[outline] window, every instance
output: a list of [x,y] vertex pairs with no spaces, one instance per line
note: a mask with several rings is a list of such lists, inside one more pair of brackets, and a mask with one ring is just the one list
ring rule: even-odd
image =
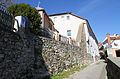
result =
[[61,16],[62,20],[64,17],[65,16]]
[[71,36],[71,30],[67,30],[67,36]]
[[67,16],[67,20],[71,19],[70,18],[70,16]]
[[56,21],[57,17],[54,17],[54,21]]
[[61,16],[61,21],[64,21],[64,16]]

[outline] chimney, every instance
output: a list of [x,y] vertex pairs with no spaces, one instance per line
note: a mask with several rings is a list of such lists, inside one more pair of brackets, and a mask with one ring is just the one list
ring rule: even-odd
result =
[[107,39],[108,43],[108,46],[110,46],[111,42],[110,35],[111,34],[107,33],[106,36],[108,40]]
[[102,43],[100,41],[98,44],[98,47],[102,46]]

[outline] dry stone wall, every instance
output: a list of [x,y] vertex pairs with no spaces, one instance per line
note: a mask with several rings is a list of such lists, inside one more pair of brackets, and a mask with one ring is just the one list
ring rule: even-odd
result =
[[[84,52],[82,52],[82,46],[81,48],[74,46],[50,39],[36,36],[30,33],[25,33],[21,32],[15,33],[11,31],[0,28],[0,78],[3,79],[50,79],[50,75],[52,74],[56,74],[62,71],[71,68],[69,67],[73,67],[76,65],[83,65],[85,60]],[[85,58],[89,59],[88,60],[89,62],[91,58],[90,56]]]
[[[47,68],[46,67],[44,60],[41,54],[42,53],[41,51],[42,41],[38,38],[35,36],[31,34],[32,35],[21,33],[16,33],[6,30],[4,30],[0,28],[0,79],[49,79],[50,77],[50,75]],[[39,39],[39,41],[36,41],[36,39]]]
[[45,61],[46,61],[47,64],[49,69],[52,74],[54,73],[55,74],[60,72],[64,70],[74,66],[77,65],[82,65],[83,63],[83,54],[81,52],[81,48],[77,47],[71,45],[56,41],[54,41],[51,39],[42,38],[43,42],[43,54],[42,52]]

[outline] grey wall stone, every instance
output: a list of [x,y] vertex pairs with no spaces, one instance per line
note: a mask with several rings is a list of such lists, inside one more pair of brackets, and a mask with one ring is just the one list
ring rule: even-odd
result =
[[31,35],[22,34],[22,35],[18,33],[16,33],[6,30],[4,30],[0,28],[0,79],[49,79],[50,74],[49,73],[47,68],[46,67],[44,60],[42,56],[42,52],[40,51],[42,51],[41,46],[42,46],[42,42],[39,38],[39,41],[36,41],[36,39],[38,39],[36,36],[31,34]]
[[[50,74],[56,74],[64,70],[69,69],[69,68],[74,66],[76,65],[80,66],[78,65],[89,64],[92,62],[92,56],[91,58],[90,54],[88,54],[85,52],[82,51],[86,49],[82,49],[82,46],[81,48],[79,47],[68,44],[62,43],[64,42],[56,41],[54,40],[41,37],[39,38],[41,38],[43,42],[43,46],[42,46],[43,48],[42,53],[43,51],[42,55],[46,63],[48,68],[49,68]],[[85,55],[87,56],[84,56]]]
[[[50,74],[56,74],[60,72],[76,65],[82,65],[87,63],[84,63],[85,59],[87,59],[86,61],[90,61],[91,57],[89,55],[85,58],[86,52],[83,52],[82,48],[85,48],[83,47],[78,47],[74,46],[50,39],[36,36],[30,33],[15,33],[11,31],[0,28],[0,78],[3,79],[48,79],[50,78]],[[83,50],[85,51],[85,49]]]

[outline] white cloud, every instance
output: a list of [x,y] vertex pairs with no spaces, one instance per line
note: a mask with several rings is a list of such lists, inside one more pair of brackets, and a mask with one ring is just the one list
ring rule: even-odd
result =
[[87,12],[93,9],[99,5],[100,1],[103,1],[101,0],[93,0],[89,1],[88,3],[85,3],[87,4],[79,9],[79,13],[82,13]]

